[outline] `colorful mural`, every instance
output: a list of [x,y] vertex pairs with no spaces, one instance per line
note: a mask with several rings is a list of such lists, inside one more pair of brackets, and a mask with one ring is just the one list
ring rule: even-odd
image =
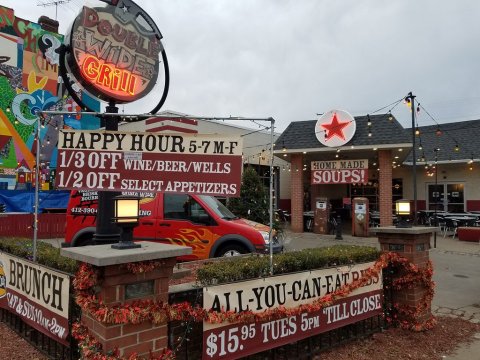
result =
[[[100,126],[97,118],[74,115],[66,116],[61,115],[37,117],[37,111],[50,110],[79,111],[79,107],[66,93],[58,73],[59,63],[58,49],[63,42],[63,35],[44,30],[39,24],[15,17],[14,10],[0,6],[0,189],[28,189],[34,185],[34,173],[36,166],[36,141],[37,127],[40,126],[40,177],[42,189],[50,189],[55,174],[56,160],[56,146],[59,128],[95,129]],[[98,103],[83,96],[83,100],[96,110],[100,108]]]

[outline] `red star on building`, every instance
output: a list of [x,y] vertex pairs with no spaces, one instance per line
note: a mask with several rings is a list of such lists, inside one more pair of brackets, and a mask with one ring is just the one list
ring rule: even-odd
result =
[[320,125],[325,129],[325,141],[327,141],[333,137],[333,136],[337,136],[343,140],[345,140],[345,136],[343,130],[345,127],[349,125],[350,121],[343,122],[339,122],[336,113],[334,113],[332,120],[330,124],[324,124]]

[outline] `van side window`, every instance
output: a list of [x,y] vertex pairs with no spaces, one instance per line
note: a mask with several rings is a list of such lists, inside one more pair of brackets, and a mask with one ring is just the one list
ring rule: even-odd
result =
[[195,222],[199,222],[199,219],[203,217],[208,216],[208,214],[205,210],[195,199],[188,195],[180,194],[164,194],[164,219],[189,220]]

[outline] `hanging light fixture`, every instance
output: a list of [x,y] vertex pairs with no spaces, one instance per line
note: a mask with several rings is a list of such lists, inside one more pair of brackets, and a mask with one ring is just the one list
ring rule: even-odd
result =
[[369,128],[372,124],[370,117],[369,113],[368,115],[367,113],[367,126],[369,126]]
[[391,110],[389,111],[388,120],[391,121],[393,120],[393,116],[391,112]]
[[415,135],[418,136],[420,135],[420,131],[417,125],[415,132]]
[[458,143],[455,145],[454,151],[457,152],[460,150]]

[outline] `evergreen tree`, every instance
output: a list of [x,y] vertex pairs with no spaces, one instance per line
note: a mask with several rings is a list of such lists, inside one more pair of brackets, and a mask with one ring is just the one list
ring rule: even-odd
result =
[[229,202],[229,209],[237,216],[261,223],[265,224],[269,224],[269,195],[268,190],[264,185],[260,177],[252,167],[248,167],[243,170],[241,189],[240,194],[240,198],[231,198]]

